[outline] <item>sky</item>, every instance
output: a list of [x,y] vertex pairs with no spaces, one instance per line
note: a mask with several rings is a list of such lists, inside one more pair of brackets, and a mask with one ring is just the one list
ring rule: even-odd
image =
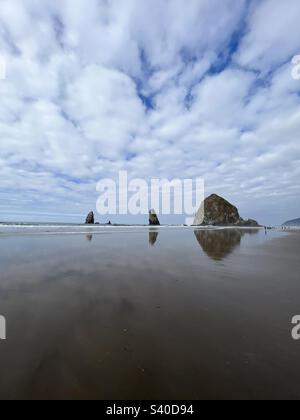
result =
[[[172,178],[205,178],[205,195],[217,193],[236,205],[244,218],[253,218],[264,224],[278,224],[300,216],[300,81],[292,78],[292,58],[300,53],[300,0],[13,0],[0,0],[0,56],[6,60],[6,78],[0,81],[0,221],[82,222],[89,210],[96,210],[96,183],[103,178],[116,178],[119,171],[128,171],[130,179]],[[142,222],[145,216],[97,216],[99,222]]]

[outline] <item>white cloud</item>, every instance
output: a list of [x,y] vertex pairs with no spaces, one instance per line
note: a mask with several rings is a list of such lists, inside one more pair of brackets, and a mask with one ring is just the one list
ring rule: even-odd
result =
[[263,72],[267,72],[276,67],[290,60],[300,49],[299,41],[300,37],[299,12],[299,0],[288,0],[284,1],[278,0],[262,0],[264,1],[255,2],[252,11],[247,20],[247,32],[240,46],[236,59],[240,65],[249,67]]
[[[291,77],[290,56],[300,53],[298,17],[300,6],[297,0],[249,2],[238,0],[165,0],[100,0],[75,0],[1,0],[0,19],[0,53],[6,57],[7,79],[0,82],[0,218],[8,218],[10,214],[48,214],[84,215],[96,202],[95,182],[102,177],[115,176],[118,170],[127,169],[135,177],[205,177],[208,192],[216,192],[235,202],[250,217],[257,217],[263,222],[276,223],[299,216],[299,191],[297,187],[299,178],[300,84]],[[278,211],[269,213],[264,203],[265,199]],[[279,198],[288,204],[278,206]]]

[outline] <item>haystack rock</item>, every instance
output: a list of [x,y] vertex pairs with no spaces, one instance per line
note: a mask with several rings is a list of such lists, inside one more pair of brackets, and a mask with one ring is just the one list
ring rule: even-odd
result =
[[153,226],[157,226],[161,224],[160,223],[155,210],[153,209],[152,208],[149,212],[149,225]]
[[206,226],[210,225],[215,226],[244,226],[259,227],[258,223],[254,220],[243,220],[240,216],[238,209],[226,200],[223,198],[215,194],[213,194],[204,200],[200,207],[199,211],[197,213],[194,221],[194,225],[199,226],[199,225]]
[[90,212],[87,217],[86,220],[85,224],[95,224],[94,213],[92,212]]

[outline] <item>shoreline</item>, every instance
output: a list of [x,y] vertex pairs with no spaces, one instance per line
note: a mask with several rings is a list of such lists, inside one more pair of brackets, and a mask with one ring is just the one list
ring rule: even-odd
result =
[[[262,227],[253,227],[221,226],[194,226],[172,225],[161,225],[157,226],[141,225],[58,225],[44,224],[32,225],[34,224],[26,225],[0,225],[0,237],[15,236],[54,235],[70,235],[93,234],[98,235],[112,233],[126,233],[132,231],[140,232],[145,231],[158,231],[169,230],[192,231],[222,231],[226,230],[247,231],[261,231],[265,229]],[[272,229],[273,233],[275,231],[281,232],[281,229]]]

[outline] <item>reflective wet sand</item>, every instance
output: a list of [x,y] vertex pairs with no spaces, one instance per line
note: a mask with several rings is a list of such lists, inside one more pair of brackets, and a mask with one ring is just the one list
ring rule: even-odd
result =
[[0,235],[0,314],[5,316],[7,321],[7,341],[0,341],[0,398],[45,399],[177,399],[300,398],[300,370],[299,365],[300,343],[291,339],[291,318],[300,312],[299,252],[300,248],[300,234],[288,234],[272,232],[239,230],[203,231],[188,229],[105,229],[100,234],[58,235]]

